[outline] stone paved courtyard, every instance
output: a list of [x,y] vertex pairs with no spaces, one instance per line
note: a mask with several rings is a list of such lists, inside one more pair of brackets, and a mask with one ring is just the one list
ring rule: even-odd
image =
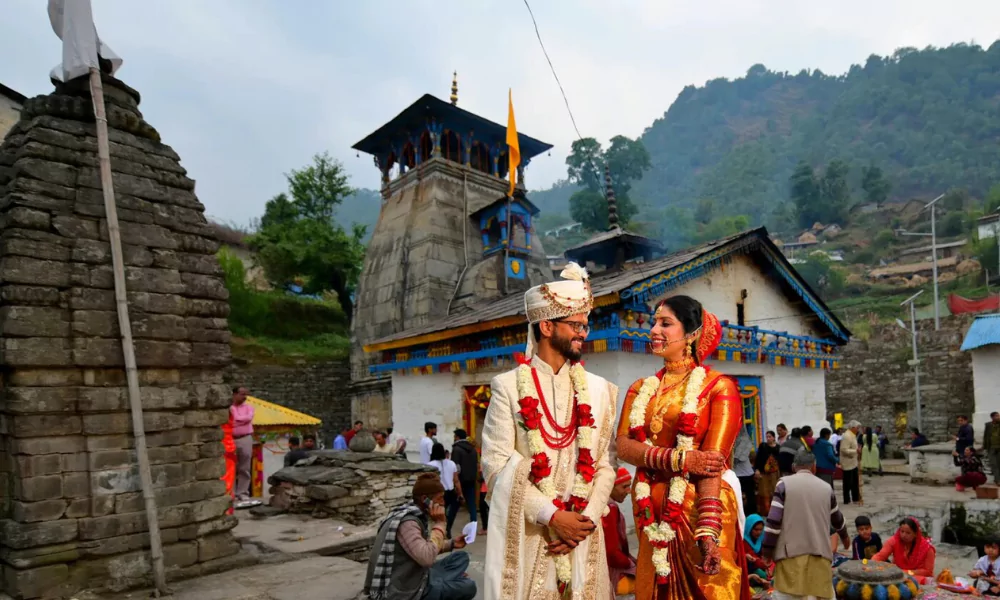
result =
[[[330,552],[333,546],[342,545],[369,533],[368,528],[356,527],[328,519],[316,520],[300,515],[284,515],[261,520],[243,518],[233,534],[244,543],[244,552],[255,553],[259,563],[250,567],[172,584],[176,600],[281,600],[306,597],[317,597],[350,600],[361,591],[367,565],[338,557],[318,556]],[[949,487],[934,487],[909,484],[906,477],[895,475],[865,477],[863,492],[865,506],[845,506],[844,511],[852,538],[854,534],[853,519],[860,514],[870,515],[884,539],[894,531],[899,514],[915,514],[922,522],[942,518],[949,503],[972,499],[972,493],[960,493]],[[948,568],[956,575],[964,575],[975,561],[975,549],[938,543],[936,571]],[[471,557],[469,576],[481,584],[484,576],[485,542],[482,538],[467,549]],[[136,591],[106,598],[110,600],[136,600],[148,597],[148,592]],[[463,511],[455,525],[458,532],[468,519]],[[629,541],[634,552],[638,545],[633,532]],[[96,596],[80,596],[78,600],[96,600]],[[841,491],[840,482],[835,483],[839,499]]]

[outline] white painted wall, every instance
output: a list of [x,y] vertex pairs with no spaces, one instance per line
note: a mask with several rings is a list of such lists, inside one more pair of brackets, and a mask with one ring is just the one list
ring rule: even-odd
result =
[[990,420],[989,416],[991,412],[1000,411],[1000,366],[1000,345],[990,345],[972,351],[972,359],[974,387],[975,411],[973,417],[973,425],[977,443],[981,443],[984,426]]
[[995,221],[987,223],[980,223],[978,226],[978,236],[980,240],[990,239],[996,237],[998,229],[1000,229],[1000,223]]
[[20,118],[21,104],[4,95],[0,94],[0,140],[1,142],[7,133]]
[[405,438],[407,442],[406,452],[409,460],[419,463],[419,443],[424,434],[424,423],[429,421],[438,424],[437,440],[450,450],[454,439],[453,430],[464,426],[463,417],[463,386],[488,384],[498,372],[480,372],[471,374],[463,372],[459,374],[439,373],[420,375],[392,375],[392,417],[394,431]]

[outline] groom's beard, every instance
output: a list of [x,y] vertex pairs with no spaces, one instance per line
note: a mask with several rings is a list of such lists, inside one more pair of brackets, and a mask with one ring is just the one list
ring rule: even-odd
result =
[[[582,344],[586,338],[576,335],[564,336],[555,335],[550,338],[550,342],[553,348],[561,354],[566,359],[572,361],[579,361],[582,357]],[[575,350],[572,345],[575,340],[581,342],[581,350]]]

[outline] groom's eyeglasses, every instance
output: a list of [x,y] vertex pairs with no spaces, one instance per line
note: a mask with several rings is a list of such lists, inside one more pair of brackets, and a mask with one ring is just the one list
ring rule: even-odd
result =
[[561,320],[556,320],[552,322],[565,324],[569,326],[574,332],[578,334],[583,333],[589,333],[591,329],[590,324],[573,321]]

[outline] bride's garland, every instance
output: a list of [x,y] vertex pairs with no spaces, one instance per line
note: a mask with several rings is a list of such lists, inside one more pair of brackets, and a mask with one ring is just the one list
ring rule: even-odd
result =
[[[668,545],[676,538],[676,527],[683,518],[683,502],[688,484],[687,472],[684,468],[684,453],[693,449],[693,442],[696,431],[698,399],[707,374],[705,368],[698,366],[692,372],[686,386],[681,415],[677,424],[677,440],[670,459],[671,469],[675,474],[670,481],[667,506],[662,521],[656,522],[653,517],[653,508],[650,493],[651,475],[649,469],[637,469],[635,492],[637,506],[637,521],[653,547],[652,559],[658,584],[666,583],[671,571],[667,550]],[[645,379],[633,402],[629,418],[629,436],[652,447],[652,442],[647,438],[645,430],[646,413],[649,401],[656,394],[663,372]]]
[[[520,426],[526,430],[529,450],[533,456],[529,479],[543,495],[550,499],[558,509],[581,513],[587,506],[595,473],[593,450],[594,421],[586,379],[586,373],[581,362],[572,363],[569,372],[576,402],[576,409],[570,417],[577,427],[575,435],[578,449],[575,475],[570,497],[566,502],[557,497],[557,491],[551,475],[551,467],[541,429],[542,419],[539,407],[544,398],[541,390],[536,384],[536,377],[528,359],[521,359],[516,372],[521,421]],[[568,554],[555,556],[556,574],[560,593],[565,594],[572,579],[572,565]]]

